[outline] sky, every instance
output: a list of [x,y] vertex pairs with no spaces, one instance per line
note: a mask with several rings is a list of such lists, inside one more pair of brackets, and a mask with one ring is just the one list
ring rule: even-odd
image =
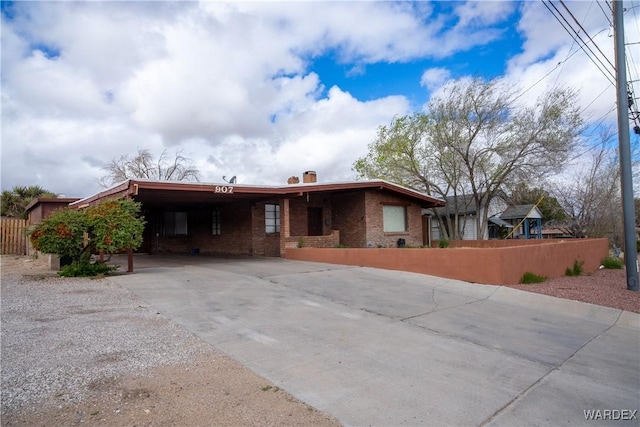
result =
[[[366,154],[379,126],[391,124],[392,118],[424,110],[427,102],[449,80],[469,78],[502,79],[522,92],[522,103],[531,103],[547,89],[566,86],[579,90],[579,108],[588,124],[616,126],[615,90],[610,78],[590,60],[541,1],[399,2],[348,1],[266,2],[1,2],[1,184],[3,191],[18,185],[37,185],[66,197],[85,197],[102,190],[98,180],[105,174],[103,166],[113,159],[146,148],[154,154],[182,152],[200,170],[202,182],[220,183],[236,175],[238,184],[279,185],[309,169],[317,172],[320,183],[354,180],[353,161]],[[614,60],[610,10],[605,1],[564,1],[570,11],[594,43],[613,64]],[[628,43],[640,42],[640,1],[626,1],[625,36]],[[640,44],[628,45],[628,80],[639,79]]]

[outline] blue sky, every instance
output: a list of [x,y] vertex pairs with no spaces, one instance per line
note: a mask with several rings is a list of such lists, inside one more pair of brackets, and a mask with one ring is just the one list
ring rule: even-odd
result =
[[[394,117],[419,111],[448,80],[474,77],[499,78],[526,93],[521,102],[531,103],[546,90],[555,86],[570,86],[580,91],[579,105],[588,121],[615,125],[615,90],[540,1],[410,2],[89,2],[2,2],[1,92],[2,96],[2,189],[18,185],[38,185],[69,196],[86,196],[101,190],[97,180],[104,174],[102,167],[111,159],[146,148],[156,154],[181,150],[201,171],[204,182],[220,182],[223,176],[237,176],[240,184],[277,184],[306,170],[317,170],[320,182],[355,179],[351,164],[365,153],[379,126],[389,124]],[[605,3],[570,1],[565,3],[606,55],[613,61],[613,49]],[[640,6],[633,0],[625,17],[628,41],[640,41]],[[640,48],[630,50],[632,78],[638,79]]]

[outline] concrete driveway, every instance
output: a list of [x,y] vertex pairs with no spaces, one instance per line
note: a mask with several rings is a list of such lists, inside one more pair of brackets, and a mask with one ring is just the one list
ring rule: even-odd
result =
[[[136,257],[136,273],[110,278],[137,294],[168,317],[296,397],[350,425],[598,425],[609,424],[638,425],[640,403],[640,320],[637,314],[500,287],[474,284],[410,273],[269,258],[156,257],[143,255]],[[589,413],[596,421],[586,420]]]

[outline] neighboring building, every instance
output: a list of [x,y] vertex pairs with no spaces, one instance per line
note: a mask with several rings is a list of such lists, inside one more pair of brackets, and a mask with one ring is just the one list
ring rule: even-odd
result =
[[558,226],[556,227],[547,227],[543,228],[542,233],[542,238],[547,239],[560,239],[573,238],[573,236],[567,228]]
[[537,239],[542,239],[542,220],[543,216],[540,210],[533,204],[529,204],[527,205],[518,205],[507,208],[500,216],[500,219],[512,225],[515,229],[510,237],[514,238]]
[[79,198],[61,198],[37,197],[27,205],[25,209],[28,213],[28,218],[27,223],[30,225],[36,224],[49,217],[53,211],[62,208],[69,207],[69,204],[79,200]]
[[[435,213],[441,217],[446,223],[446,215],[450,217],[452,227],[455,227],[455,217],[457,211],[458,220],[457,222],[458,226],[457,234],[461,240],[485,240],[490,238],[489,228],[489,224],[485,225],[485,230],[482,236],[479,236],[479,231],[476,221],[478,214],[476,207],[475,201],[472,195],[465,195],[463,196],[450,196],[446,198],[446,207],[435,208]],[[503,211],[507,206],[502,197],[494,197],[490,203],[488,211],[488,218],[492,217]],[[439,223],[436,218],[431,218],[432,230],[432,238],[438,241],[443,234],[441,231]],[[449,233],[450,239],[455,237],[452,237],[455,233]],[[483,220],[486,224],[488,219]]]
[[376,247],[417,246],[430,243],[429,230],[423,228],[422,210],[442,206],[445,202],[416,191],[381,180],[334,183],[317,183],[315,171],[304,172],[302,184],[296,176],[289,179],[289,186],[261,186],[230,184],[212,184],[131,179],[92,196],[74,202],[70,206],[80,209],[112,199],[126,197],[141,203],[146,225],[141,252],[157,253],[168,252],[282,256],[286,247],[334,247],[341,245],[352,247]]
[[[49,197],[38,197],[33,200],[27,205],[25,209],[28,212],[27,227],[38,223],[48,218],[55,210],[63,208],[68,208],[70,204],[80,199],[79,198]],[[37,252],[33,248],[29,239],[26,239],[26,251],[27,255],[33,255]],[[48,261],[52,266],[56,264],[55,268],[59,268],[59,261],[57,257],[49,255]]]

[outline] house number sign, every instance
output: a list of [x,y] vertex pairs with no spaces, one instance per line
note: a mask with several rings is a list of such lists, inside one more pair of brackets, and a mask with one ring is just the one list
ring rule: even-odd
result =
[[214,189],[214,193],[228,194],[232,194],[233,192],[233,186],[215,186]]

